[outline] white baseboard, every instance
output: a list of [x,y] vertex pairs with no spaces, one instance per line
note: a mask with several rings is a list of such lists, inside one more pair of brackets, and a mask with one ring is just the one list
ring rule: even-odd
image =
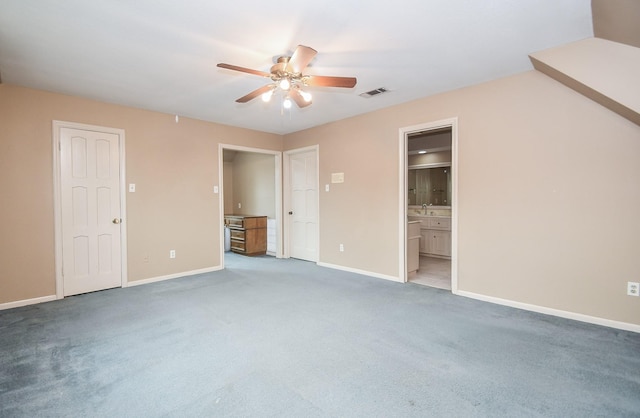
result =
[[564,318],[603,326],[629,331],[633,332],[640,333],[640,325],[596,317],[567,311],[519,302],[505,299],[459,290],[455,294],[462,296],[478,300],[535,312]]
[[10,309],[30,305],[53,301],[57,299],[56,295],[47,296],[17,301],[5,303],[0,304],[0,310]]
[[200,274],[212,272],[222,270],[221,266],[214,267],[184,272],[178,273],[162,276],[153,277],[151,278],[133,281],[129,281],[125,287],[129,287],[147,284],[162,281],[178,278]]
[[351,268],[343,266],[326,263],[318,262],[317,264],[318,266],[330,268],[349,272],[383,279],[392,281],[397,282],[403,282],[398,277],[386,275],[381,274],[363,270]]

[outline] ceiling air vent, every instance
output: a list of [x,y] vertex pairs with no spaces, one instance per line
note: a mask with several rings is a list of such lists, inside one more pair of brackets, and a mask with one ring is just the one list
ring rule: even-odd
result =
[[388,92],[388,89],[384,87],[381,87],[367,92],[361,93],[360,96],[365,98],[369,98],[373,96],[378,95],[382,93]]

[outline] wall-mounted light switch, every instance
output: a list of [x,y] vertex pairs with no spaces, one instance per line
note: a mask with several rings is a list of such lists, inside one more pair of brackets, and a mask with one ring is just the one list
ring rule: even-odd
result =
[[213,188],[215,194],[218,194],[219,193],[219,189],[218,186],[214,186],[214,190]]
[[330,186],[329,184],[325,184],[325,192],[329,192],[330,190]]

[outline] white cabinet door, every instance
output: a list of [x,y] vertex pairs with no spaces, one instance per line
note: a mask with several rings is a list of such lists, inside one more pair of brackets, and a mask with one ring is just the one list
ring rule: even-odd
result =
[[429,248],[428,252],[432,254],[444,256],[451,256],[451,234],[449,231],[429,230]]
[[422,253],[429,253],[429,249],[430,245],[429,246],[430,238],[430,233],[431,231],[425,229],[421,229],[420,234],[421,232],[421,237],[419,247],[419,252]]

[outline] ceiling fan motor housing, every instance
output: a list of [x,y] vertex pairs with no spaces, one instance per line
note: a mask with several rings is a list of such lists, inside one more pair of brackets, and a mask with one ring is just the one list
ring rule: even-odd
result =
[[276,83],[286,78],[290,81],[292,85],[296,82],[301,82],[304,84],[304,79],[301,73],[296,73],[288,71],[288,65],[292,57],[286,56],[282,56],[277,59],[277,63],[272,66],[270,70],[270,78]]

